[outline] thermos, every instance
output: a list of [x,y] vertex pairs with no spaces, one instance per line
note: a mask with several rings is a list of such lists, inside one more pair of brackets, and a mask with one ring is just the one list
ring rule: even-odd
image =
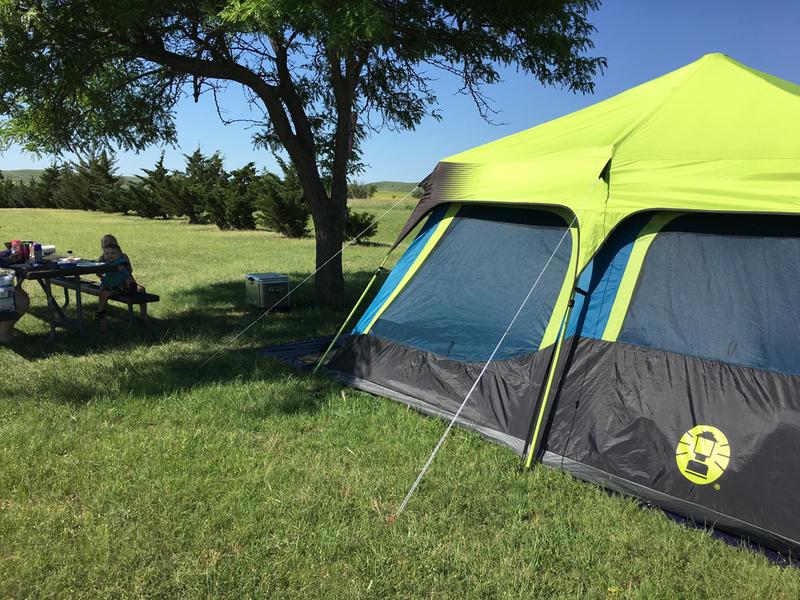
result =
[[13,278],[14,276],[12,271],[0,270],[0,313],[5,312],[12,312],[16,310],[15,301],[15,294],[13,282]]

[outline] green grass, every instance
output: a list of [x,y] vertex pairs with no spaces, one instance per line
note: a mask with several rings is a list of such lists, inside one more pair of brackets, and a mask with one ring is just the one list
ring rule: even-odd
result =
[[378,191],[403,193],[404,194],[415,188],[418,184],[418,182],[408,182],[386,181],[378,181],[367,184],[377,186]]
[[[14,348],[0,351],[0,597],[463,598],[799,598],[800,571],[779,568],[748,550],[727,546],[706,533],[678,526],[661,513],[544,467],[518,474],[516,455],[469,432],[454,431],[406,511],[394,524],[389,520],[445,426],[389,400],[375,398],[259,358],[254,351],[261,346],[333,331],[343,313],[312,308],[310,286],[297,293],[292,313],[269,316],[200,373],[196,366],[255,315],[243,302],[243,273],[281,270],[297,281],[313,270],[313,241],[289,240],[264,232],[221,232],[211,227],[69,211],[0,210],[0,238],[34,238],[95,257],[101,234],[114,232],[132,259],[138,279],[163,298],[152,310],[158,321],[151,329],[129,328],[121,318],[114,319],[112,332],[104,338],[91,320],[85,339],[61,333],[55,345],[46,344],[47,329],[39,319],[27,316],[20,324],[25,335]],[[405,209],[386,216],[375,244],[345,250],[349,298],[354,300],[409,211]],[[34,313],[43,315],[42,295],[33,293]],[[387,205],[373,202],[368,209],[377,212]]]
[[[379,181],[368,184],[377,186],[377,191],[370,200],[370,202],[386,203],[391,204],[407,196],[412,205],[417,201],[408,194],[417,187],[418,183],[413,182]],[[351,199],[350,203],[354,202]]]

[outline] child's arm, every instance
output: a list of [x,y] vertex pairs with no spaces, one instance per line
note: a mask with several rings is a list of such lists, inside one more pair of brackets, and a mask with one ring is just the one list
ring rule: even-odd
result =
[[120,266],[120,271],[125,272],[127,276],[125,280],[125,284],[131,284],[131,283],[135,284],[136,282],[132,274],[133,270],[130,263],[126,258]]

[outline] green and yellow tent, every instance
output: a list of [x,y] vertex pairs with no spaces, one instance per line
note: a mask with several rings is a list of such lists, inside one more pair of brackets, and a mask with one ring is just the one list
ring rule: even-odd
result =
[[[715,525],[780,550],[800,550],[800,518],[796,512],[800,483],[793,476],[800,440],[800,87],[713,53],[685,67],[573,114],[445,159],[423,183],[424,194],[398,238],[398,243],[423,224],[350,334],[326,364],[329,373],[357,387],[399,400],[430,414],[451,417],[480,373],[484,372],[459,422],[522,453],[527,466],[538,460],[613,489],[638,496],[674,512]],[[513,320],[501,347],[496,345]]]

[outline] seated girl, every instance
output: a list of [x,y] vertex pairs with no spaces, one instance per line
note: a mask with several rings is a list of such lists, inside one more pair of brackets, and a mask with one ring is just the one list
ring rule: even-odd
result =
[[[102,238],[101,243],[103,254],[99,260],[117,268],[115,270],[101,275],[100,292],[96,316],[100,321],[100,329],[105,332],[108,328],[108,321],[106,311],[108,300],[116,295],[123,293],[142,293],[146,291],[144,287],[137,284],[132,274],[133,270],[129,259],[122,251],[115,237],[111,235],[107,235]],[[149,318],[147,314],[147,303],[140,303],[141,318],[145,323],[149,323]]]

